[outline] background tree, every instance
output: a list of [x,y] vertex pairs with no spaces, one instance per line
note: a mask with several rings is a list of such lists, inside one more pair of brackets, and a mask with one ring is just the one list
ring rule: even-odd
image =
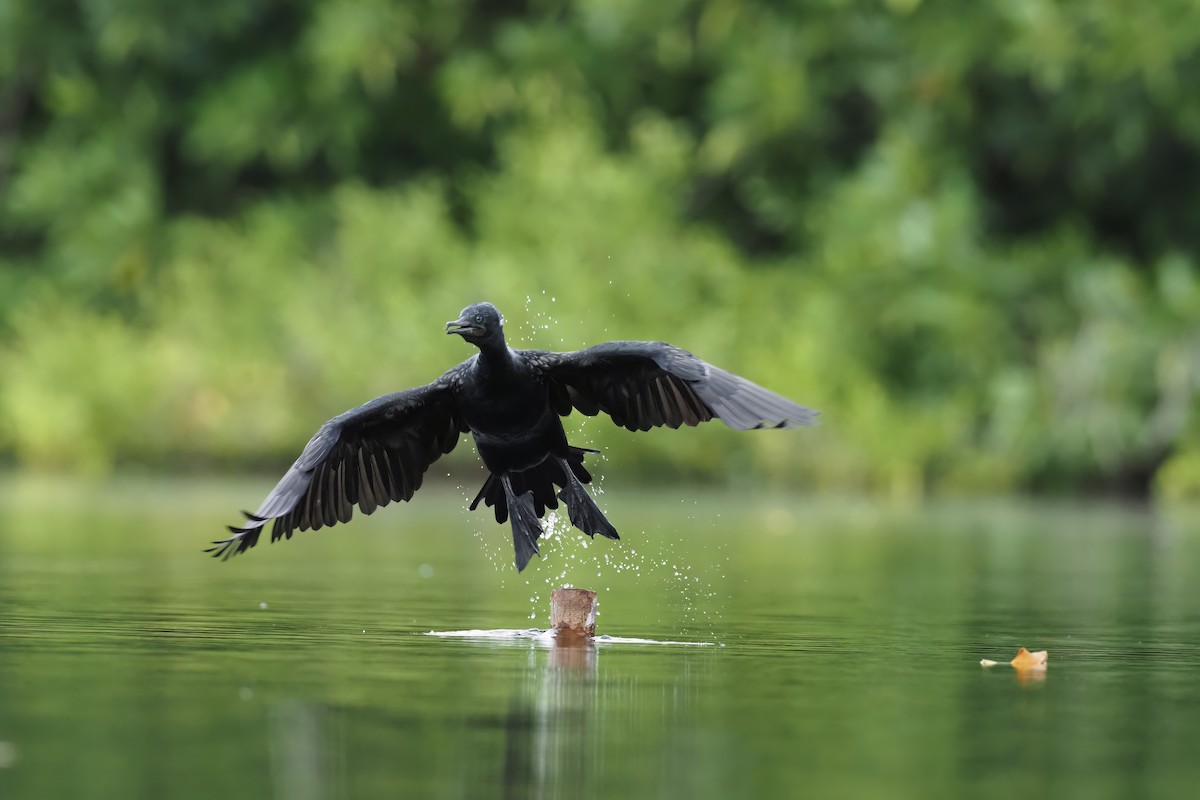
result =
[[[0,450],[21,465],[102,470],[115,463],[258,465],[288,459],[320,420],[371,395],[427,380],[461,355],[436,329],[466,303],[486,296],[501,305],[524,344],[561,348],[609,338],[667,338],[826,411],[824,429],[800,443],[707,432],[624,441],[622,459],[646,476],[718,477],[755,463],[782,482],[915,493],[929,489],[1158,490],[1172,497],[1200,494],[1200,291],[1193,209],[1200,206],[1200,8],[1185,0],[1065,4],[1044,0],[964,6],[947,0],[778,4],[753,0],[528,2],[345,0],[213,0],[203,3],[13,0],[0,6]],[[621,432],[593,423],[586,433],[602,446]]]

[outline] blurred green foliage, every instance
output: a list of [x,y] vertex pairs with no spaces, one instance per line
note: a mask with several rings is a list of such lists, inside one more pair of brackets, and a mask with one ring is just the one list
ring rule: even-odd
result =
[[1169,497],[1200,496],[1200,273],[1200,92],[1200,6],[1189,0],[969,4],[915,0],[768,3],[764,0],[526,0],[218,0],[172,3],[101,0],[11,0],[0,5],[0,449],[22,465],[103,471],[115,463],[267,465],[292,457],[319,422],[374,395],[427,381],[468,353],[439,330],[463,305],[486,297],[508,312],[510,337],[527,346],[569,348],[613,338],[667,339],[826,412],[822,429],[794,437],[658,432],[638,437],[596,422],[577,435],[602,447],[619,442],[623,474],[715,477],[754,469],[785,485],[890,491],[1157,490]]

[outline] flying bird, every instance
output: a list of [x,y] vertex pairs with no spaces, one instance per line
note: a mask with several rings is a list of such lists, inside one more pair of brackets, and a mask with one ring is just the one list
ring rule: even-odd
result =
[[574,410],[591,417],[603,411],[618,425],[637,432],[664,425],[675,429],[718,418],[733,429],[786,428],[815,424],[817,413],[665,342],[615,341],[565,353],[511,349],[505,342],[503,317],[492,303],[471,304],[444,328],[477,347],[479,352],[427,385],[379,397],[329,420],[316,432],[293,465],[243,525],[229,528],[233,535],[205,551],[225,560],[256,545],[264,527],[273,521],[271,541],[351,520],[354,505],[367,515],[393,501],[410,501],[431,464],[455,447],[462,433],[470,432],[489,475],[470,507],[473,511],[482,502],[493,509],[497,523],[511,521],[516,567],[521,572],[538,550],[542,516],[563,500],[571,523],[588,536],[620,537],[583,486],[592,480],[584,465],[585,455],[599,451],[570,446],[560,418]]

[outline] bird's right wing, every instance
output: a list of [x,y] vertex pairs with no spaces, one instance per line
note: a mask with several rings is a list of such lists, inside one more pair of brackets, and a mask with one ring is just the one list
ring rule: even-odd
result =
[[619,425],[634,431],[665,425],[669,427],[692,426],[717,417],[734,429],[785,428],[816,424],[817,413],[748,380],[706,362],[691,353],[663,342],[617,341],[566,353],[526,350],[527,358],[551,389],[551,400],[560,416],[574,409],[590,416],[603,410]]
[[308,443],[302,453],[254,513],[245,513],[247,525],[229,528],[233,535],[207,550],[223,560],[254,547],[264,526],[274,519],[271,541],[291,537],[294,530],[315,530],[350,520],[354,504],[366,515],[393,501],[408,501],[421,485],[424,471],[443,454],[451,451],[467,428],[456,409],[452,393],[457,367],[429,385],[380,397],[325,422]]

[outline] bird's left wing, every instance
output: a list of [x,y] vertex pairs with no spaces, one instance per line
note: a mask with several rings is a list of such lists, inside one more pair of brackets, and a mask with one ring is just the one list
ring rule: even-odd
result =
[[274,520],[271,541],[291,537],[294,530],[315,530],[350,520],[354,504],[367,514],[394,501],[408,501],[421,485],[423,474],[436,459],[454,448],[466,427],[456,409],[452,392],[456,369],[428,385],[380,397],[325,422],[308,443],[302,453],[254,513],[245,513],[247,524],[229,529],[234,534],[207,551],[224,560],[255,546],[265,524]]
[[549,387],[556,412],[564,416],[574,409],[590,416],[602,411],[610,415],[615,423],[634,431],[665,425],[674,428],[718,418],[734,429],[785,428],[816,424],[817,412],[797,404],[746,379],[709,364],[689,352],[663,342],[622,341],[611,342],[568,353],[526,351],[526,357]]

